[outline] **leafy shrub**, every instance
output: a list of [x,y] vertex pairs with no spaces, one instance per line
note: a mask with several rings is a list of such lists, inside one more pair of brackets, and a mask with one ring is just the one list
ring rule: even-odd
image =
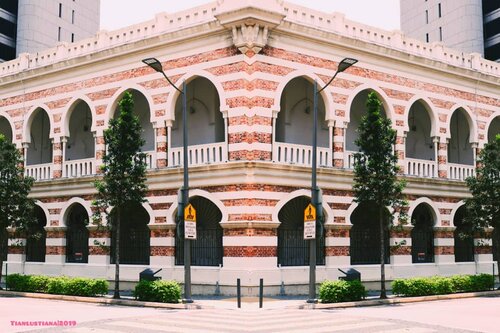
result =
[[460,292],[467,292],[489,290],[493,285],[493,276],[488,274],[482,274],[478,275],[460,275],[449,277],[425,277],[405,279],[397,279],[392,282],[392,293],[405,296],[422,296],[446,294]]
[[365,288],[360,281],[326,281],[322,283],[319,289],[319,296],[322,302],[325,303],[343,302],[350,301],[357,301],[362,299],[366,296],[366,292]]
[[157,280],[155,281],[140,281],[136,286],[134,292],[134,297],[139,300],[144,301],[150,301],[168,303],[178,303],[181,296],[181,287],[177,282],[173,281],[167,281]]
[[55,294],[81,296],[93,296],[107,294],[108,290],[108,282],[103,279],[77,278],[63,277],[32,276],[28,275],[13,274],[8,276],[7,277],[7,285],[10,290],[25,292],[37,292]]

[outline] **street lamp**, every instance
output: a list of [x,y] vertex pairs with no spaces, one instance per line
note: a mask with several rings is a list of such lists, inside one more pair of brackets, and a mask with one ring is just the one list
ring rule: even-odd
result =
[[[327,84],[318,91],[317,81],[314,82],[313,97],[313,133],[312,144],[312,173],[311,196],[311,203],[316,209],[316,214],[315,229],[319,219],[321,224],[322,211],[322,207],[320,207],[319,198],[319,192],[320,190],[317,186],[317,140],[318,94],[331,84],[337,74],[344,71],[359,61],[357,59],[349,58],[344,58],[339,64],[337,70],[332,78],[328,82]],[[309,264],[310,268],[309,275],[309,296],[308,303],[316,303],[316,237],[309,240],[310,244],[310,253]]]
[[[178,206],[179,226],[185,224],[184,207],[188,204],[189,198],[188,169],[188,155],[187,148],[188,144],[187,127],[187,101],[186,84],[184,81],[181,90],[170,80],[164,72],[161,62],[155,58],[146,58],[141,61],[158,72],[162,73],[165,78],[182,96],[182,109],[183,131],[183,186],[181,189],[181,199]],[[188,303],[192,303],[193,301],[191,297],[191,265],[190,240],[184,237],[184,302]]]

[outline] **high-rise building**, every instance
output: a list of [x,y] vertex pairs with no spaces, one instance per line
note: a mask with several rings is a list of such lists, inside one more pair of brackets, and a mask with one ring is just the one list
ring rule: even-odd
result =
[[100,0],[77,1],[73,0],[49,0],[45,1],[33,0],[1,0],[0,5],[0,61],[12,60],[22,53],[31,53],[55,46],[58,42],[73,42],[94,35],[99,29]]
[[430,42],[440,42],[449,47],[468,53],[479,53],[489,60],[500,61],[500,1],[496,0],[423,0],[419,1],[411,0],[400,0],[401,8],[401,30],[411,37]]

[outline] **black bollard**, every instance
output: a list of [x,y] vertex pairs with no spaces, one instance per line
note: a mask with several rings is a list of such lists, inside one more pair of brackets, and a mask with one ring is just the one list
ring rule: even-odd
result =
[[238,308],[241,308],[241,287],[240,280],[238,277],[237,282],[237,304]]
[[259,287],[259,308],[262,308],[263,306],[263,280],[261,277]]

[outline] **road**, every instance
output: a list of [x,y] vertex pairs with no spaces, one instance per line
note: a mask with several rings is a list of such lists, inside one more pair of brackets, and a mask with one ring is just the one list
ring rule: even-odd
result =
[[[146,333],[153,332],[283,332],[292,333],[367,332],[393,333],[402,332],[412,333],[485,332],[499,332],[500,322],[500,297],[489,297],[359,308],[326,310],[302,310],[289,308],[291,303],[277,301],[267,303],[267,309],[256,309],[254,305],[243,303],[242,309],[231,309],[224,305],[219,307],[217,301],[211,301],[203,304],[207,307],[215,307],[201,310],[172,310],[115,306],[48,300],[6,297],[0,299],[0,332],[73,332],[117,333],[134,332]],[[49,321],[58,322],[69,326],[31,326]]]

